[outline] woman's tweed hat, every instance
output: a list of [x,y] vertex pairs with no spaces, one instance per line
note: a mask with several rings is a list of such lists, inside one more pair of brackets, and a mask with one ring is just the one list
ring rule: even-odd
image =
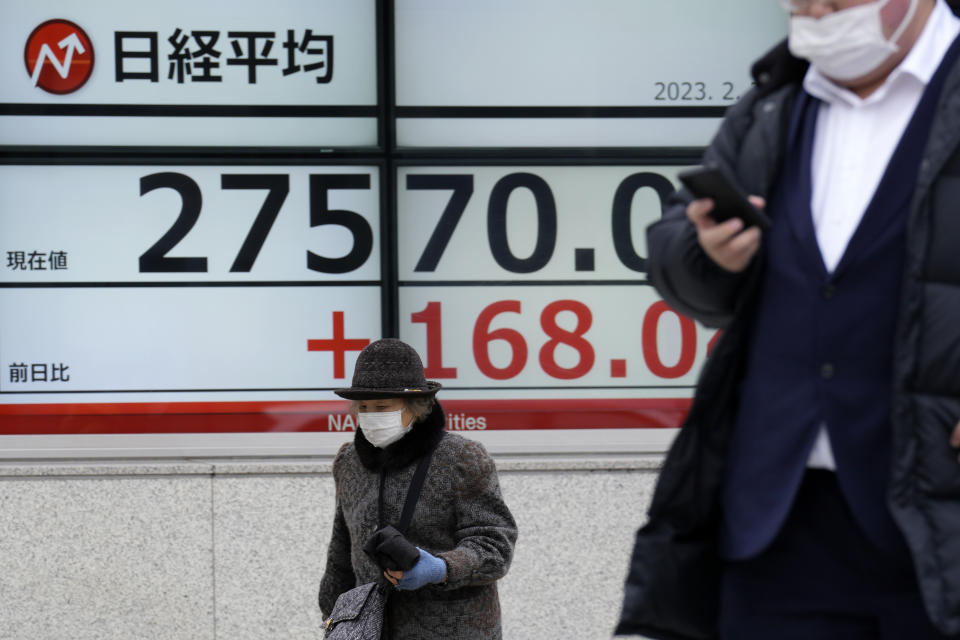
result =
[[357,358],[351,387],[333,390],[338,396],[353,400],[434,395],[441,387],[440,383],[426,380],[421,359],[414,349],[398,339],[386,338],[374,342],[363,349]]

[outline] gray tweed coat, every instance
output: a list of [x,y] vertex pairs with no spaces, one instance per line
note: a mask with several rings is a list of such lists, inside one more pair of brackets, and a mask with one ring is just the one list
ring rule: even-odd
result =
[[419,457],[433,445],[437,444],[407,535],[412,543],[445,560],[448,570],[446,582],[412,591],[392,591],[387,604],[386,628],[391,640],[492,640],[501,638],[501,615],[496,583],[508,570],[517,536],[516,524],[501,495],[495,465],[481,444],[444,430],[444,414],[438,403],[431,414],[402,439],[383,450],[371,446],[358,429],[354,442],[342,446],[334,461],[333,472],[336,485],[336,512],[325,572],[320,583],[319,605],[324,616],[329,614],[338,595],[354,586],[378,580],[383,571],[361,548],[378,527],[379,468],[387,467],[385,491],[385,522],[396,525]]

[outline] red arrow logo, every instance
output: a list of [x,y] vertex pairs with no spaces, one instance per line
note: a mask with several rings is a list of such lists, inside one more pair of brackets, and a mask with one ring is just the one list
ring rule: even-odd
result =
[[27,71],[34,85],[50,93],[63,94],[74,92],[86,83],[92,72],[94,60],[93,46],[90,39],[81,27],[67,20],[58,19],[44,22],[35,29],[27,40],[24,54]]

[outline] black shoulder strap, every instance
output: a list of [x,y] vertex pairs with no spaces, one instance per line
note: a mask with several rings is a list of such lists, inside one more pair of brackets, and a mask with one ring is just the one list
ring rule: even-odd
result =
[[[410,524],[427,472],[435,447],[433,447],[421,458],[415,471],[409,487],[399,521],[396,528],[400,533],[405,534]],[[384,498],[386,471],[385,467],[381,469],[378,506],[379,516],[379,525],[381,529],[385,526],[384,515]]]

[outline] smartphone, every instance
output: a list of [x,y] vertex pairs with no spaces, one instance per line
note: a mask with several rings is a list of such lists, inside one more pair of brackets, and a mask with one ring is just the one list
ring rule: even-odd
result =
[[698,167],[678,173],[678,178],[696,198],[711,198],[714,202],[714,208],[710,215],[716,222],[722,222],[734,217],[739,217],[747,227],[757,226],[766,231],[771,225],[769,218],[760,210],[753,206],[746,197],[719,169],[711,167]]

